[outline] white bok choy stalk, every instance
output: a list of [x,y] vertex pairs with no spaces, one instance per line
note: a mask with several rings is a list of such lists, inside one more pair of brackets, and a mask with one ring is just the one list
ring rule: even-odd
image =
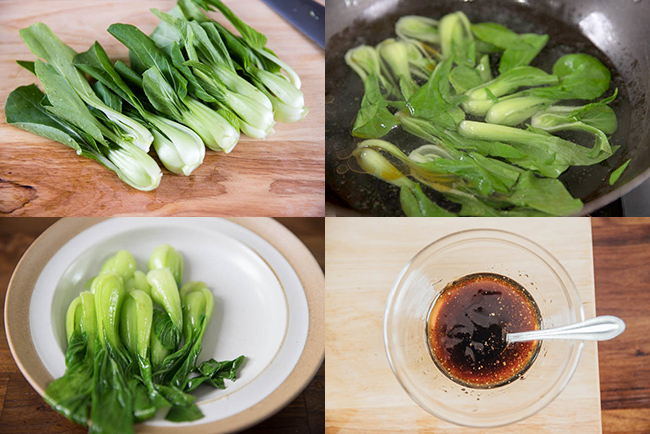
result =
[[[216,151],[230,152],[239,140],[239,130],[230,119],[225,118],[220,114],[196,100],[187,94],[187,81],[183,76],[173,65],[165,53],[146,35],[136,27],[126,24],[117,23],[111,25],[108,31],[128,48],[133,56],[145,69],[142,75],[142,87],[149,101],[156,110],[175,120],[183,123],[199,135],[207,147]],[[120,74],[125,73],[131,78],[138,82],[138,74],[121,63]]]
[[[158,188],[162,175],[160,169],[154,160],[145,152],[133,145],[128,144],[124,144],[114,149],[109,149],[107,157],[108,161],[112,164],[112,168],[125,183],[139,190],[148,191]],[[108,163],[104,162],[109,167]]]
[[196,168],[202,164],[205,154],[205,147],[202,140],[195,132],[181,124],[162,117],[151,114],[146,118],[157,128],[152,131],[154,138],[153,145],[157,154],[165,167],[172,172],[177,174],[182,173],[188,177]]
[[400,18],[395,25],[395,32],[399,38],[406,40],[413,39],[418,41],[427,42],[433,44],[437,44],[440,42],[440,38],[438,30],[438,21],[427,17],[409,15]]
[[35,73],[45,89],[51,106],[46,107],[46,110],[78,128],[83,134],[86,141],[93,141],[96,145],[92,153],[92,157],[117,173],[122,180],[131,186],[139,190],[148,191],[155,189],[159,185],[162,174],[155,161],[144,151],[131,142],[119,135],[93,115],[77,93],[72,89],[71,85],[50,66],[40,61],[35,61]]
[[[256,87],[262,91],[272,103],[275,119],[281,122],[291,123],[300,120],[307,114],[308,110],[304,105],[304,96],[300,90],[301,80],[297,73],[266,47],[267,37],[246,24],[228,9],[224,4],[217,0],[180,0],[178,4],[185,18],[191,22],[199,22],[214,47],[227,52],[237,70],[241,68]],[[212,11],[211,5],[216,6],[240,33],[242,37],[237,37],[220,24],[207,18],[197,7]]]
[[[119,102],[120,97],[132,106],[135,111],[128,108],[127,114],[136,119],[142,119],[143,123],[149,125],[154,138],[153,145],[163,165],[173,173],[181,173],[188,175],[203,162],[205,149],[200,137],[190,129],[179,123],[152,113],[145,109],[141,101],[119,75],[100,43],[96,42],[87,51],[79,54],[74,59],[75,66],[99,81],[94,86],[101,91],[100,95],[110,100]],[[121,108],[121,103],[115,105]]]

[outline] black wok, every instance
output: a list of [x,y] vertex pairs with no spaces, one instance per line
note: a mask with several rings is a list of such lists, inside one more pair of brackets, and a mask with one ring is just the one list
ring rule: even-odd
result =
[[[368,214],[381,215],[402,215],[397,190],[385,182],[348,168],[348,158],[356,141],[350,134],[351,125],[358,109],[363,92],[362,81],[345,63],[343,57],[347,50],[361,44],[374,45],[389,37],[394,37],[394,24],[400,16],[413,14],[439,18],[448,13],[461,10],[474,22],[498,22],[520,33],[545,33],[550,35],[549,44],[532,64],[549,72],[556,59],[567,53],[584,52],[596,56],[609,67],[613,74],[612,88],[619,88],[619,96],[612,106],[618,115],[619,126],[610,143],[622,146],[610,159],[596,166],[571,168],[560,177],[574,197],[580,197],[585,205],[581,214],[588,214],[624,195],[650,177],[650,24],[650,1],[618,0],[385,0],[331,0],[326,9],[326,178],[328,202]],[[409,151],[423,143],[419,138],[410,138],[398,128],[384,138]],[[610,172],[631,157],[631,163],[614,187],[609,185]]]

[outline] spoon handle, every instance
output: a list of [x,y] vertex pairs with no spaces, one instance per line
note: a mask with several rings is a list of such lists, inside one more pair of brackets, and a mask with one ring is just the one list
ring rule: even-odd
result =
[[534,340],[563,339],[588,340],[609,340],[621,334],[625,329],[625,324],[620,318],[612,316],[600,316],[585,321],[565,326],[555,328],[507,334],[507,342],[518,342]]

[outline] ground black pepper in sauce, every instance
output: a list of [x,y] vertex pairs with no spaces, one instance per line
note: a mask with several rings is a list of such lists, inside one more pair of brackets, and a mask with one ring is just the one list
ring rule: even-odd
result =
[[487,273],[478,273],[463,277],[448,285],[434,302],[429,315],[427,327],[427,337],[432,358],[441,371],[453,380],[467,387],[480,388],[491,388],[505,385],[518,378],[530,367],[539,350],[539,343],[535,341],[506,344],[505,338],[507,333],[535,330],[540,328],[540,316],[538,307],[526,289],[512,279],[497,274]]

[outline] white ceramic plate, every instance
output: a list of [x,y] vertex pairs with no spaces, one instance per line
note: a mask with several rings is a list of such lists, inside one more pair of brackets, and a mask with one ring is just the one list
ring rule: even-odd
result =
[[176,424],[164,420],[164,411],[144,424],[151,427],[180,427],[190,425],[213,424],[244,412],[267,398],[291,375],[305,348],[310,324],[309,309],[304,287],[292,266],[276,248],[259,235],[231,221],[213,218],[116,218],[102,221],[75,235],[51,256],[38,275],[29,304],[29,330],[36,354],[52,378],[59,378],[65,371],[65,312],[72,299],[81,292],[86,281],[96,275],[103,262],[119,250],[127,249],[135,256],[139,269],[146,271],[147,259],[154,248],[163,243],[171,244],[183,255],[185,262],[183,281],[198,280],[205,281],[215,297],[215,310],[204,338],[200,361],[209,359],[226,360],[244,354],[246,359],[236,382],[228,382],[225,390],[202,386],[194,392],[205,417],[192,423]]

